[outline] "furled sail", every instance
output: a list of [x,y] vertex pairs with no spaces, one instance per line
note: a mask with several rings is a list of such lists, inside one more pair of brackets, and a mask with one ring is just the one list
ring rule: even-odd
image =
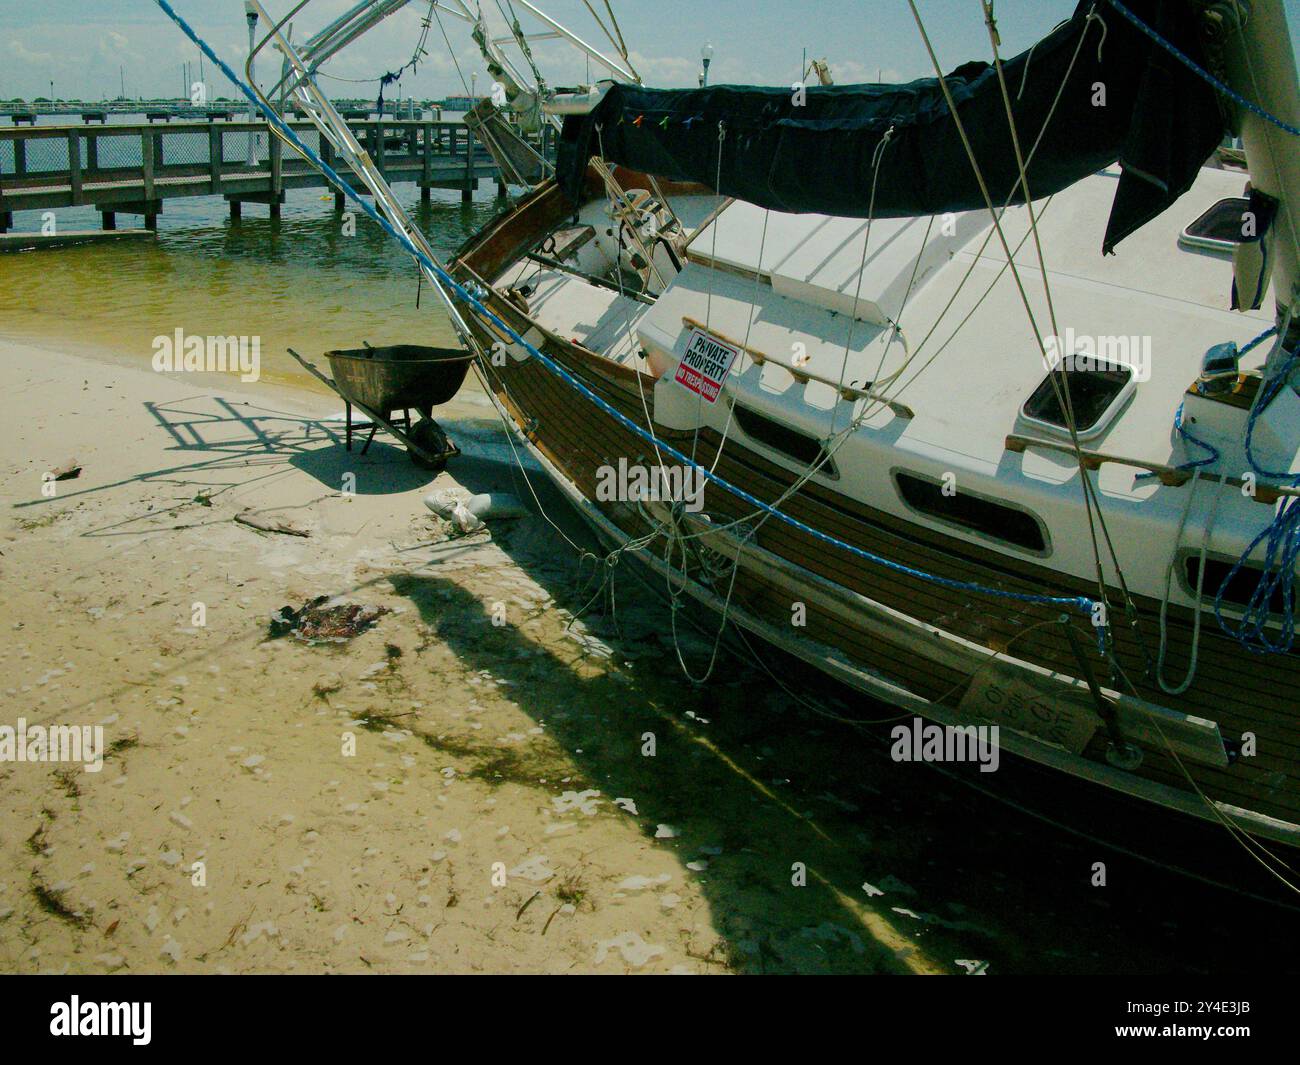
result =
[[[559,152],[559,180],[572,198],[578,200],[592,155],[664,178],[700,182],[725,194],[776,210],[853,217],[918,216],[986,207],[977,178],[937,78],[907,84],[788,88],[722,86],[690,90],[658,90],[616,83],[589,114],[566,116]],[[1117,161],[1122,168],[1104,241],[1105,252],[1173,203],[1194,181],[1197,171],[1223,138],[1225,120],[1213,89],[1101,0],[1082,0],[1072,17],[1028,51],[1002,64],[1022,152],[1029,157],[1027,180],[1032,198],[1048,196]],[[945,79],[994,204],[1024,202],[1016,154],[996,69],[988,63],[971,62],[956,69]],[[1126,0],[1137,16],[1201,65],[1206,65],[1192,0]]]

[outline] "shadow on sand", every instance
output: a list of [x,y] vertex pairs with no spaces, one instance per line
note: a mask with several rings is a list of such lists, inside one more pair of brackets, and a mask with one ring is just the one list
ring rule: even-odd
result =
[[[625,564],[613,576],[616,597],[596,592],[591,561],[582,566],[542,517],[494,526],[493,538],[515,563],[613,650],[607,668],[578,675],[558,650],[567,646],[559,633],[540,642],[515,624],[494,625],[480,596],[437,573],[409,572],[389,579],[469,669],[489,671],[508,682],[510,695],[566,752],[581,774],[565,788],[597,788],[605,798],[632,796],[648,837],[667,824],[678,834],[658,840],[702,886],[727,949],[709,960],[741,972],[963,972],[989,962],[990,972],[1225,972],[1296,964],[1278,957],[1271,937],[1241,937],[1242,919],[1264,928],[1297,927],[1295,912],[1255,903],[1160,868],[1136,857],[1211,858],[1214,873],[1261,891],[1269,886],[1252,862],[1221,834],[1165,824],[1147,810],[1006,760],[993,775],[895,762],[888,757],[894,710],[836,687],[797,660],[750,640],[725,643],[711,681],[697,686],[683,676],[670,634],[670,611],[664,599]],[[467,452],[452,470],[465,489],[531,495],[517,467]],[[548,517],[581,544],[582,522],[535,469],[528,477]],[[504,752],[482,768],[482,778],[538,788],[538,772]],[[706,671],[714,621],[705,617],[709,637],[687,636],[682,650],[693,674]],[[1084,836],[1044,823],[1009,802],[1046,810]],[[1097,863],[1105,864],[1106,886],[1096,886]],[[655,757],[643,754],[648,733],[655,738]],[[795,886],[802,866],[807,886]]]

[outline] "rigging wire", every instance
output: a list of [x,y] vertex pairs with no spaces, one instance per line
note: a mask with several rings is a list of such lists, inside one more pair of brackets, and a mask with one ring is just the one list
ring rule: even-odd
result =
[[[943,74],[915,0],[908,0],[915,21],[935,70],[939,84],[988,209],[1004,253],[1009,262],[1011,273],[1045,365],[1049,362],[1034,313],[996,209],[946,78]],[[1104,605],[1109,601],[1094,524],[1092,486],[1085,464],[1068,398],[1068,387],[1065,396],[1061,396],[1059,384],[1050,370],[1048,376],[1064,413],[1075,450],[1090,528],[1098,586],[1098,601]],[[1024,172],[1024,161],[1017,143],[1016,151],[1022,182],[1028,204],[1028,187]],[[998,60],[999,80],[1005,99],[1007,90]],[[1105,625],[1107,654],[1111,654],[1109,628]],[[1034,229],[1032,212],[1029,221]],[[1015,140],[1014,122],[1011,132]]]
[[[1119,586],[1130,627],[1147,662],[1148,674],[1151,669],[1151,658],[1139,626],[1138,613],[1112,539],[1097,488],[1093,483],[1084,464],[1068,377],[1062,373],[1059,388],[1055,374],[1049,370],[1049,379],[1066,415],[1066,422],[1078,460],[1096,562],[1100,596],[1103,602],[1108,598],[1097,539],[1098,528],[1104,539]],[[1045,299],[1054,336],[1061,336],[1031,192],[1028,182],[1026,165],[999,49],[1000,41],[993,16],[993,0],[982,0],[997,75],[1017,164],[1032,236],[1043,282]],[[1047,353],[1038,337],[1045,363]],[[1095,2],[1089,12],[1090,17],[1096,13]],[[1085,20],[1085,33],[1090,21]]]

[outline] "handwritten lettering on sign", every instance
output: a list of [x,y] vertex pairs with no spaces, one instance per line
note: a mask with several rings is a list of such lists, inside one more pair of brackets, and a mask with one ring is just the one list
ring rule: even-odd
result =
[[1068,695],[1058,685],[1051,688],[1036,686],[1019,675],[995,668],[983,672],[975,678],[958,706],[959,716],[994,723],[1080,755],[1098,728],[1099,720],[1091,706]]

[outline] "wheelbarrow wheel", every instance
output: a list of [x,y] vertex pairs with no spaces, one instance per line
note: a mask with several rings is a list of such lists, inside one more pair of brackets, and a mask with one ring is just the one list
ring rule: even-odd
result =
[[442,428],[434,421],[426,417],[419,420],[408,434],[413,441],[425,451],[439,456],[437,460],[432,462],[424,458],[409,448],[407,452],[410,459],[417,467],[428,470],[439,471],[445,469],[447,458],[446,453],[449,449],[449,440]]

